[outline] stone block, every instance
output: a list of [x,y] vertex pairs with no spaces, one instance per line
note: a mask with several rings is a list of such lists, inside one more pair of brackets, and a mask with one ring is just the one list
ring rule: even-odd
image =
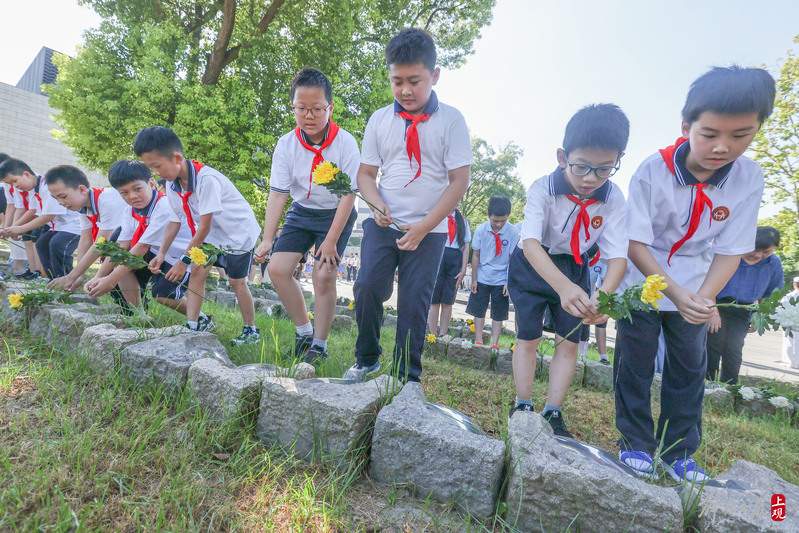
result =
[[587,388],[603,391],[609,391],[613,390],[613,366],[590,360],[585,361],[584,378],[583,385]]
[[[790,503],[799,501],[799,487],[789,483],[764,466],[739,459],[729,470],[704,485],[700,493],[696,511],[692,516],[690,526],[703,533],[793,532],[799,531],[799,522],[791,513],[796,507]],[[782,494],[788,502],[786,506],[787,516],[783,521],[772,520],[772,494]],[[683,499],[696,498],[697,488],[692,492],[683,489]]]
[[29,334],[41,337],[46,342],[51,345],[63,346],[68,345],[77,346],[84,331],[88,327],[100,324],[110,324],[120,328],[124,323],[122,316],[117,312],[108,313],[110,307],[91,306],[87,304],[78,303],[65,306],[61,304],[48,304],[42,307],[41,312],[30,322]]
[[794,411],[794,405],[784,397],[777,397],[767,398],[757,397],[750,400],[743,399],[735,407],[735,412],[757,417],[776,416],[792,418]]
[[204,409],[212,419],[220,420],[237,419],[257,409],[260,398],[261,383],[268,377],[274,377],[277,373],[277,369],[272,365],[248,365],[244,367],[234,367],[228,366],[214,358],[203,358],[194,362],[189,369],[189,383],[194,403]]
[[460,365],[478,369],[488,369],[491,365],[491,348],[484,345],[474,345],[468,339],[460,338],[450,341],[447,351],[447,359],[450,361]]
[[382,375],[377,378],[363,383],[330,378],[314,379],[299,381],[288,378],[268,378],[264,380],[255,434],[263,442],[269,444],[277,443],[301,459],[320,459],[331,462],[348,460],[370,442],[373,425],[377,412],[387,399],[402,387],[398,381],[386,375]]
[[281,302],[273,300],[261,298],[254,298],[254,306],[257,313],[263,314],[272,317],[278,317],[286,313]]
[[530,412],[516,412],[511,419],[508,436],[509,456],[509,469],[505,499],[508,508],[505,520],[516,531],[627,531],[646,532],[683,531],[683,508],[679,495],[672,489],[646,483],[624,469],[611,465],[610,461],[601,462],[569,446],[574,440],[554,437],[548,424],[539,414]]
[[336,331],[344,329],[349,329],[353,327],[354,323],[353,319],[349,316],[336,314],[338,315],[334,315],[333,320],[331,326],[331,331]]
[[375,481],[391,484],[408,484],[420,498],[432,497],[441,501],[454,503],[480,520],[490,517],[495,511],[504,465],[505,445],[502,441],[468,431],[446,416],[427,408],[425,397],[420,384],[408,383],[389,405],[383,408],[378,415],[372,442],[370,474]]
[[732,413],[734,408],[734,399],[732,393],[725,388],[709,389],[705,391],[703,401],[703,409],[710,409],[722,413]]
[[139,329],[120,329],[109,323],[104,323],[85,328],[80,338],[79,345],[80,351],[87,356],[92,367],[96,370],[104,372],[114,372],[118,367],[120,351],[126,346],[151,339],[175,336],[187,330],[181,326],[175,326],[163,328]]
[[210,293],[207,295],[210,297],[219,305],[230,308],[237,306],[237,301],[235,293],[231,291],[218,290]]
[[179,393],[187,383],[189,369],[194,362],[205,357],[225,358],[227,353],[214,334],[206,332],[187,332],[172,337],[155,339],[127,346],[120,352],[120,369],[140,385],[155,382],[162,384],[169,393]]
[[392,314],[384,313],[382,327],[396,328],[397,324],[397,316]]
[[449,326],[448,331],[450,336],[454,338],[458,338],[462,336],[463,330],[463,326],[454,324]]

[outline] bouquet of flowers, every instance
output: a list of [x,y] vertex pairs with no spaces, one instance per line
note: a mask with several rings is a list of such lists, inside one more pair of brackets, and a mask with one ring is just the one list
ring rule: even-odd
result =
[[[369,205],[369,207],[386,217],[384,212],[375,206],[358,193],[354,193],[351,189],[351,178],[339,169],[336,164],[328,161],[324,161],[316,166],[312,172],[314,184],[324,186],[333,194],[340,198],[349,194],[353,194]],[[392,221],[397,230],[406,233],[396,223]]]
[[41,290],[43,291],[29,292],[22,294],[10,294],[8,297],[9,307],[18,311],[22,311],[25,306],[36,306],[56,301],[67,303],[71,303],[71,293],[64,291],[57,291]]
[[148,267],[148,263],[140,256],[134,254],[124,249],[118,243],[109,241],[102,237],[98,237],[95,243],[95,247],[102,257],[107,258],[113,263],[122,265],[132,270],[136,270]]

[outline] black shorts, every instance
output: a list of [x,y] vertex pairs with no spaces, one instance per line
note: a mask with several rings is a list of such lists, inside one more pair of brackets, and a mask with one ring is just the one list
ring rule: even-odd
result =
[[[326,237],[333,222],[337,209],[309,209],[294,203],[286,214],[285,222],[280,235],[275,244],[272,253],[287,252],[305,255],[313,246],[318,253],[319,247]],[[336,243],[336,249],[339,256],[343,255],[357,218],[357,213],[354,207]]]
[[[141,297],[143,298],[147,285],[151,283],[151,293],[153,297],[158,297],[176,300],[180,299],[184,296],[188,286],[189,274],[188,269],[181,282],[173,282],[166,279],[165,274],[173,267],[169,263],[164,262],[161,267],[163,274],[154,274],[147,268],[143,268],[132,271],[137,281],[141,291]],[[112,292],[112,296],[117,303],[124,308],[129,308],[121,291],[116,287]],[[155,255],[149,252],[144,255],[144,259],[149,262]]]
[[253,254],[254,248],[249,252],[235,254],[229,253],[220,255],[213,266],[224,268],[229,279],[243,279],[249,276],[252,264]]
[[503,294],[503,285],[488,285],[477,282],[477,293],[471,293],[467,304],[466,313],[477,318],[484,318],[490,301],[491,305],[491,319],[497,321],[503,321],[508,319],[509,314],[509,297]]
[[[563,338],[580,324],[581,318],[572,316],[561,307],[559,296],[546,281],[542,279],[525,257],[522,249],[516,249],[510,257],[508,290],[514,302],[518,332],[517,339],[531,341],[540,338],[542,334],[544,317],[546,308],[550,311],[555,332]],[[589,283],[589,274],[587,257],[583,256],[583,264],[579,266],[569,254],[549,255],[556,267],[569,279],[588,293]],[[582,328],[579,328],[567,338],[572,342],[579,342]]]
[[34,229],[25,234],[22,235],[21,240],[25,242],[33,242],[37,241],[40,236],[41,236],[43,232],[49,230],[49,225],[45,224]]
[[453,305],[455,301],[457,293],[457,284],[455,278],[461,270],[462,262],[462,251],[458,249],[445,247],[435,284],[432,297],[431,304],[438,304]]

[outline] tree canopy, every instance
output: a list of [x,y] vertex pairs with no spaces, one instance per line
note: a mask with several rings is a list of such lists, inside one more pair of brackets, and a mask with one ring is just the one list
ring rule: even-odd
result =
[[187,156],[198,158],[238,179],[251,180],[268,177],[272,151],[279,136],[295,126],[289,105],[289,82],[302,66],[316,66],[329,76],[334,87],[335,121],[359,138],[371,113],[392,101],[383,54],[388,39],[405,26],[425,27],[435,38],[441,67],[458,67],[472,51],[481,29],[490,22],[494,0],[275,0],[260,3],[252,0],[83,0],[103,17],[100,27],[87,31],[76,58],[58,57],[58,85],[48,87],[51,105],[60,111],[57,120],[65,132],[64,140],[87,165],[103,172],[117,158],[130,156],[134,134],[143,127],[158,124],[173,128],[183,141]]

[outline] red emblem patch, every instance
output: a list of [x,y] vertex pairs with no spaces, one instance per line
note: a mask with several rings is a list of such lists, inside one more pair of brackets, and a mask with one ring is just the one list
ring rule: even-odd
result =
[[730,214],[730,210],[724,206],[720,206],[713,209],[712,214],[712,219],[715,221],[723,221],[727,219]]
[[785,520],[786,516],[786,504],[784,495],[780,494],[772,494],[771,505],[772,520],[777,521],[781,521]]
[[603,221],[603,217],[598,215],[591,220],[591,224],[592,228],[597,229],[602,225]]

